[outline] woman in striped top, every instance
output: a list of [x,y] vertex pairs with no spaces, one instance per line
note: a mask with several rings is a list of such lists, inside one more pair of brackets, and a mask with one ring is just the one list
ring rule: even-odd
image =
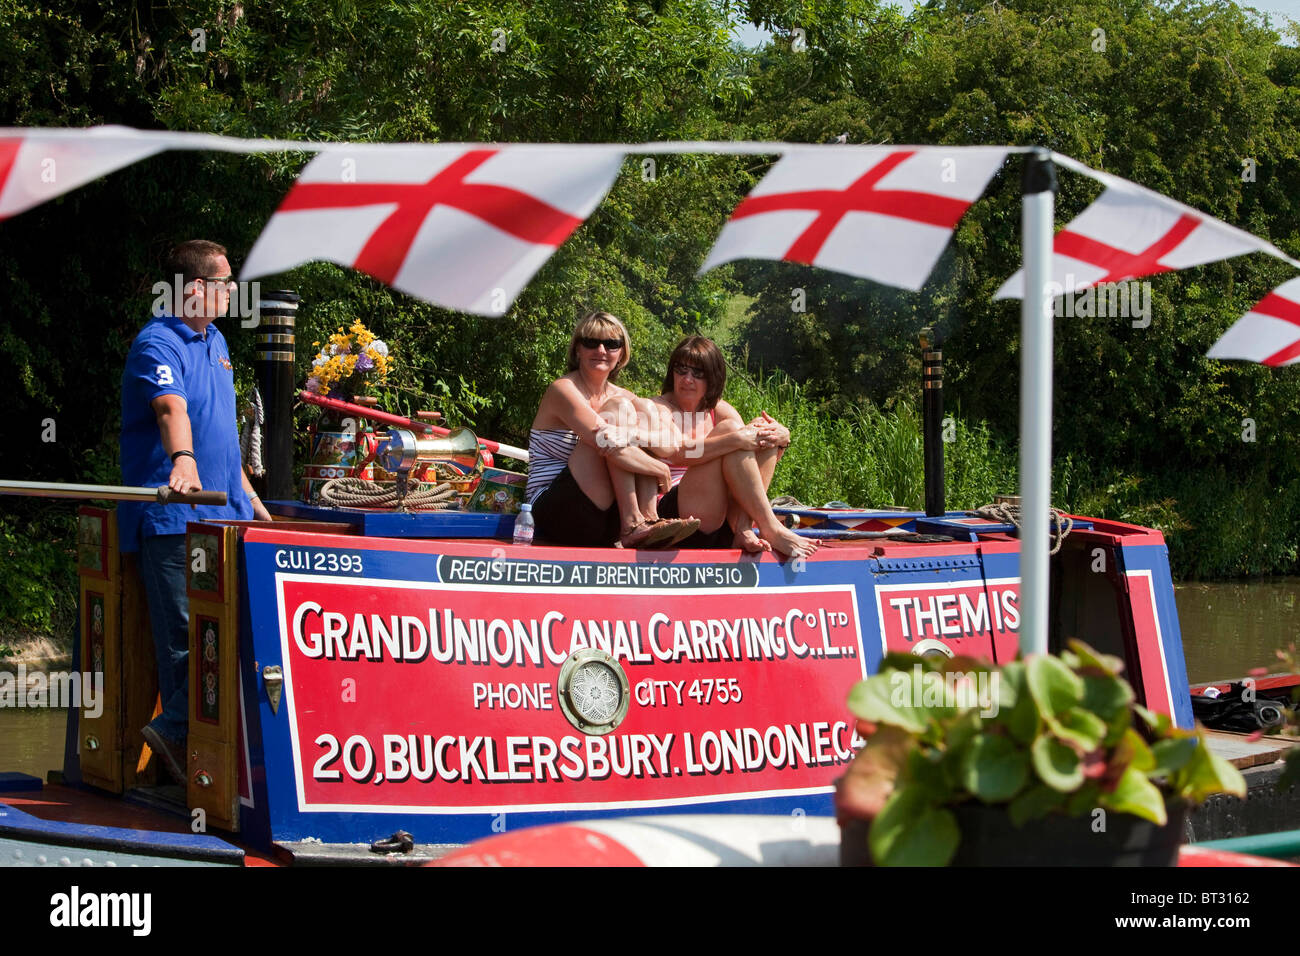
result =
[[579,322],[570,341],[567,373],[548,387],[533,423],[529,443],[530,461],[526,498],[532,504],[539,537],[558,544],[578,546],[610,546],[620,539],[627,547],[661,543],[687,536],[698,527],[698,522],[683,521],[649,523],[639,514],[621,524],[606,459],[616,456],[621,472],[640,476],[667,491],[670,485],[669,466],[645,453],[619,429],[608,424],[598,415],[626,405],[636,397],[613,382],[630,357],[629,339],[622,323],[610,313],[592,312]]

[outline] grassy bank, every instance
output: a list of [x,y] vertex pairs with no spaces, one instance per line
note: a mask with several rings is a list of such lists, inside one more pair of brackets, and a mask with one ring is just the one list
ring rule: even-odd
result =
[[[888,413],[870,404],[857,405],[849,414],[836,414],[821,408],[807,398],[799,385],[780,373],[761,380],[733,371],[728,381],[727,396],[747,420],[765,410],[789,428],[794,441],[775,474],[772,495],[793,494],[806,504],[822,504],[836,499],[860,507],[895,505],[921,509],[924,501],[923,439],[919,412],[903,404]],[[997,493],[1016,493],[1016,454],[998,443],[981,424],[966,424],[954,416],[945,431],[946,493],[949,508],[970,509],[993,502]]]
[[[1173,463],[1165,474],[1139,476],[1120,472],[1096,473],[1088,464],[1068,457],[1053,462],[1053,505],[1073,513],[1128,522],[1162,530],[1168,543],[1175,579],[1215,579],[1298,573],[1300,550],[1300,479],[1277,482],[1260,475],[1236,477],[1221,470],[1189,472]],[[772,495],[792,494],[808,505],[837,500],[864,507],[896,504],[918,509],[923,506],[923,443],[919,410],[903,403],[886,412],[865,402],[834,413],[810,400],[799,385],[781,373],[760,379],[732,369],[726,396],[747,419],[765,410],[790,427],[794,442],[775,474]],[[1016,493],[1018,468],[1016,445],[995,435],[981,422],[970,422],[953,413],[945,430],[946,503],[949,509],[964,510],[991,503],[997,493]]]
[[0,522],[0,586],[0,659],[17,659],[26,655],[46,638],[53,640],[60,651],[70,652],[77,611],[77,586],[75,540],[75,504],[68,502],[46,502],[24,498],[8,499],[9,505]]

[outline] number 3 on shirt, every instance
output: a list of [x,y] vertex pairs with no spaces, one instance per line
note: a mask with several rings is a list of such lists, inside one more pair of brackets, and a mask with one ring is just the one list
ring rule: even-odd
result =
[[174,384],[173,374],[169,365],[158,365],[156,368],[156,380],[158,385],[162,386]]

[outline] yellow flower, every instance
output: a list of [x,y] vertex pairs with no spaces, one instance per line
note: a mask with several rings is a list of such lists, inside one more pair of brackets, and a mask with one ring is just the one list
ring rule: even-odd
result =
[[[393,366],[393,355],[381,355],[370,346],[379,339],[359,318],[347,326],[340,325],[323,348],[319,341],[312,344],[320,349],[317,356],[321,364],[313,366],[310,374],[318,380],[321,390],[328,392],[334,386],[355,376],[359,380],[385,382]],[[358,359],[364,354],[373,362],[371,371],[358,373],[356,367]]]

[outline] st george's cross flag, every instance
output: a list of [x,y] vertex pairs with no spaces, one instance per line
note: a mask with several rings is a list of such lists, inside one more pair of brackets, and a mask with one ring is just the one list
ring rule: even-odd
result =
[[0,219],[11,217],[119,169],[167,149],[174,134],[134,130],[122,127],[105,126],[87,129],[0,129]]
[[1270,366],[1290,365],[1300,361],[1300,277],[1285,283],[1266,296],[1224,333],[1207,354],[1209,358],[1246,360]]
[[485,146],[408,144],[400,145],[331,147],[309,163],[259,236],[240,275],[244,279],[280,272],[309,261],[327,260],[360,270],[402,291],[445,308],[485,315],[502,315],[540,267],[598,205],[619,172],[623,157],[617,148],[597,146],[500,145]]
[[[1106,189],[1098,199],[1055,235],[1049,282],[1053,295],[1067,294],[1092,286],[1182,269],[1255,251],[1270,251],[1271,245],[1249,234],[1136,185],[1107,176],[1118,185]],[[1022,269],[1009,278],[996,293],[995,299],[1024,297],[1024,274]]]
[[720,234],[700,272],[736,259],[749,258],[791,261],[836,271],[915,291],[922,286],[949,241],[958,221],[1000,168],[1009,150],[1005,147],[845,147],[790,150],[736,208]]

